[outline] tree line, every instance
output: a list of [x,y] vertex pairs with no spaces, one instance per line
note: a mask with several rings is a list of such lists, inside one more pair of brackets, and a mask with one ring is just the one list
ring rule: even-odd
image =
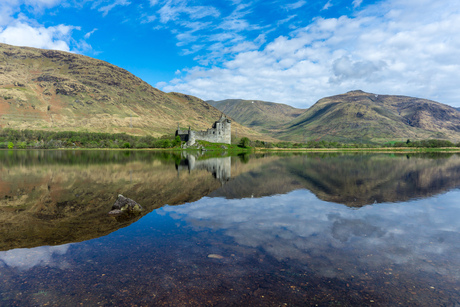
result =
[[[26,130],[18,130],[6,128],[0,130],[0,148],[32,149],[75,148],[172,148],[179,147],[182,143],[179,136],[167,135],[157,138],[150,136],[135,136],[122,133],[113,134],[104,133],[66,131],[52,132],[54,131]],[[391,142],[383,144],[349,143],[345,143],[334,141],[309,141],[304,143],[283,141],[281,142],[268,142],[257,140],[253,141],[246,137],[244,137],[238,140],[238,146],[245,148],[253,147],[262,148],[372,148],[391,147],[395,148],[402,147],[427,148],[456,147],[460,147],[460,142],[455,144],[448,140],[435,139],[399,142]]]
[[380,148],[387,147],[398,148],[402,147],[425,148],[435,148],[456,147],[460,147],[460,142],[454,143],[448,140],[435,139],[412,141],[408,140],[404,142],[390,142],[383,144],[359,143],[345,143],[334,141],[327,141],[323,140],[319,141],[310,141],[302,143],[292,142],[268,142],[256,140],[255,142],[247,138],[242,138],[239,143],[239,146],[244,147],[269,148]]
[[35,149],[70,148],[171,148],[179,146],[181,142],[179,137],[170,136],[166,135],[159,138],[151,136],[135,136],[122,133],[113,134],[107,133],[80,132],[72,131],[66,131],[54,132],[50,131],[28,130],[0,129],[0,148]]

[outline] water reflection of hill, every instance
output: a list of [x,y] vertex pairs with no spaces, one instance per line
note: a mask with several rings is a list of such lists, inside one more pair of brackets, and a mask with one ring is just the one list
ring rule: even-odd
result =
[[[303,156],[285,157],[273,156],[254,158],[235,157],[219,159],[198,160],[165,153],[140,152],[30,151],[17,152],[0,151],[0,250],[47,245],[56,245],[86,240],[106,235],[118,229],[129,225],[144,215],[164,205],[177,205],[198,200],[204,196],[234,198],[259,197],[286,193],[299,189],[308,189],[321,199],[353,206],[361,206],[378,202],[392,202],[427,197],[460,186],[460,155],[442,155],[437,158],[417,155],[325,155],[311,154]],[[118,194],[134,199],[145,208],[142,215],[129,220],[118,220],[107,215]]]
[[323,155],[314,154],[285,159],[281,159],[265,167],[242,174],[226,185],[211,193],[210,197],[242,198],[251,197],[260,197],[278,194],[283,194],[298,189],[309,189],[320,199],[356,207],[374,203],[406,201],[411,199],[428,197],[460,186],[460,156],[442,154],[429,156],[425,155],[391,155],[387,154],[367,155]]
[[[145,209],[141,216],[155,209],[167,205],[176,205],[196,201],[221,186],[220,180],[215,178],[203,167],[190,172],[178,173],[174,165],[181,158],[170,154],[154,154],[150,152],[132,152],[36,151],[10,152],[2,151],[0,155],[0,251],[21,247],[31,247],[43,245],[55,245],[86,240],[106,235],[135,221],[140,217],[129,220],[118,220],[107,215],[118,194],[122,194],[139,202]],[[228,169],[228,173],[238,174],[268,161],[259,160],[252,164],[237,165],[238,158],[234,160],[232,171]]]

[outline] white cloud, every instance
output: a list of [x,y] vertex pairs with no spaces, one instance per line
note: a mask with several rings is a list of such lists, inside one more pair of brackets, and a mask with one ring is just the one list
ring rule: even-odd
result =
[[323,6],[322,10],[327,10],[331,7],[333,6],[331,0],[330,0]]
[[19,0],[5,0],[5,2],[0,3],[0,26],[3,26],[9,24],[14,18],[12,17],[14,13],[18,10],[17,6],[19,2]]
[[162,6],[158,11],[161,23],[166,23],[178,20],[181,15],[185,14],[189,18],[193,20],[201,19],[208,16],[217,17],[221,14],[219,12],[216,8],[209,6],[189,6],[187,1],[183,0],[168,0],[161,4]]
[[85,34],[84,37],[86,39],[90,38],[90,37],[94,32],[98,30],[99,29],[95,28],[93,30]]
[[118,6],[126,6],[131,4],[131,2],[126,0],[116,0],[112,3],[98,8],[98,11],[103,13],[103,16],[106,16],[109,12],[111,10],[115,7]]
[[348,56],[344,56],[340,58],[335,60],[332,65],[334,77],[330,78],[331,82],[339,83],[344,80],[367,78],[371,80],[373,76],[373,73],[382,71],[383,68],[386,67],[386,63],[382,61],[378,62],[366,61],[352,61]]
[[352,3],[354,8],[356,8],[360,6],[361,6],[363,0],[353,0],[353,1]]
[[13,45],[22,46],[27,46],[39,48],[60,50],[65,51],[70,51],[69,42],[71,38],[71,34],[73,30],[79,30],[80,28],[72,26],[62,25],[51,27],[45,27],[41,26],[35,27],[23,22],[17,22],[0,30],[0,42]]
[[64,1],[60,0],[25,0],[24,3],[33,7],[53,7],[59,4],[60,3]]
[[[33,47],[47,49],[52,49],[75,52],[86,52],[93,49],[84,39],[75,39],[72,35],[77,31],[82,29],[78,26],[61,24],[52,26],[44,26],[32,17],[35,16],[43,16],[47,10],[55,7],[59,5],[68,5],[67,0],[2,0],[0,3],[0,42],[13,45]],[[98,29],[95,29],[84,36],[85,40]],[[102,1],[97,1],[98,6]]]
[[283,6],[284,9],[289,10],[293,10],[298,9],[305,5],[306,3],[307,2],[303,0],[299,0],[301,1],[298,1],[294,3],[288,4]]
[[[268,43],[263,50],[243,49],[217,67],[195,67],[179,80],[162,88],[166,91],[186,92],[204,99],[251,98],[286,103],[300,107],[305,107],[325,96],[341,93],[351,90],[359,89],[380,94],[401,94],[431,99],[456,106],[460,106],[458,99],[460,92],[458,85],[458,72],[460,68],[460,36],[456,33],[460,23],[460,2],[451,2],[447,5],[426,1],[422,5],[417,1],[389,0],[361,9],[355,17],[317,18],[309,26],[293,31],[287,36],[281,36]],[[211,53],[207,58],[200,58],[201,63],[210,63],[206,60],[217,56]],[[243,46],[241,41],[233,43]]]

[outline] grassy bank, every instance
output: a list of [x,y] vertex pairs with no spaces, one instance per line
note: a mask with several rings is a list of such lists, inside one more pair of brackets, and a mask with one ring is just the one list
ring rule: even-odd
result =
[[151,136],[136,136],[124,134],[95,133],[66,131],[56,132],[28,130],[0,129],[0,149],[97,149],[159,149],[179,151],[185,150],[189,151],[224,152],[235,154],[253,151],[303,151],[310,152],[335,151],[400,152],[428,152],[432,151],[441,152],[460,152],[460,143],[455,144],[447,140],[439,140],[435,139],[400,142],[390,142],[383,144],[344,143],[321,141],[309,141],[305,143],[284,142],[273,143],[256,140],[252,141],[246,137],[237,140],[238,144],[226,144],[198,141],[196,145],[187,148],[183,148],[184,143],[179,138],[172,135],[165,135],[159,138]]
[[453,153],[460,152],[460,148],[456,147],[440,148],[427,148],[393,147],[377,147],[375,148],[254,148],[253,151],[256,152],[312,152],[386,152],[390,153],[395,152],[412,152],[416,153],[423,152],[448,152]]

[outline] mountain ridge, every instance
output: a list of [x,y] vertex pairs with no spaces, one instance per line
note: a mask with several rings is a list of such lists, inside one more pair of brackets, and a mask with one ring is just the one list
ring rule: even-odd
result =
[[383,142],[395,139],[423,139],[434,138],[460,140],[460,112],[453,107],[429,100],[407,96],[393,95],[384,95],[369,93],[358,90],[321,99],[299,117],[283,126],[281,132],[277,134],[278,137],[288,139],[301,134],[303,138],[311,140],[341,140],[345,138],[356,141]]
[[[165,93],[151,86],[126,70],[106,62],[81,55],[61,51],[22,47],[0,44],[0,128],[60,131],[64,130],[117,133],[160,136],[166,134],[173,134],[178,125],[198,130],[208,129],[220,116],[221,112],[197,97],[174,92]],[[233,126],[241,136],[263,139],[264,136],[235,122]]]
[[206,102],[233,118],[236,121],[241,124],[261,132],[266,133],[270,130],[274,129],[278,126],[299,116],[306,110],[304,109],[299,109],[285,104],[256,100],[230,99],[216,101],[210,100]]
[[274,112],[270,115],[271,109],[259,109],[257,113],[246,106],[255,104],[250,101],[241,99],[235,100],[210,101],[209,102],[225,113],[229,113],[239,123],[282,140],[301,142],[326,140],[325,141],[380,143],[391,141],[404,141],[408,139],[417,140],[434,138],[439,139],[447,139],[456,142],[460,141],[460,110],[441,103],[425,99],[399,95],[385,95],[369,93],[360,90],[356,90],[342,94],[326,97],[319,100],[312,106],[305,110],[293,108],[295,116],[281,116],[280,112]]

